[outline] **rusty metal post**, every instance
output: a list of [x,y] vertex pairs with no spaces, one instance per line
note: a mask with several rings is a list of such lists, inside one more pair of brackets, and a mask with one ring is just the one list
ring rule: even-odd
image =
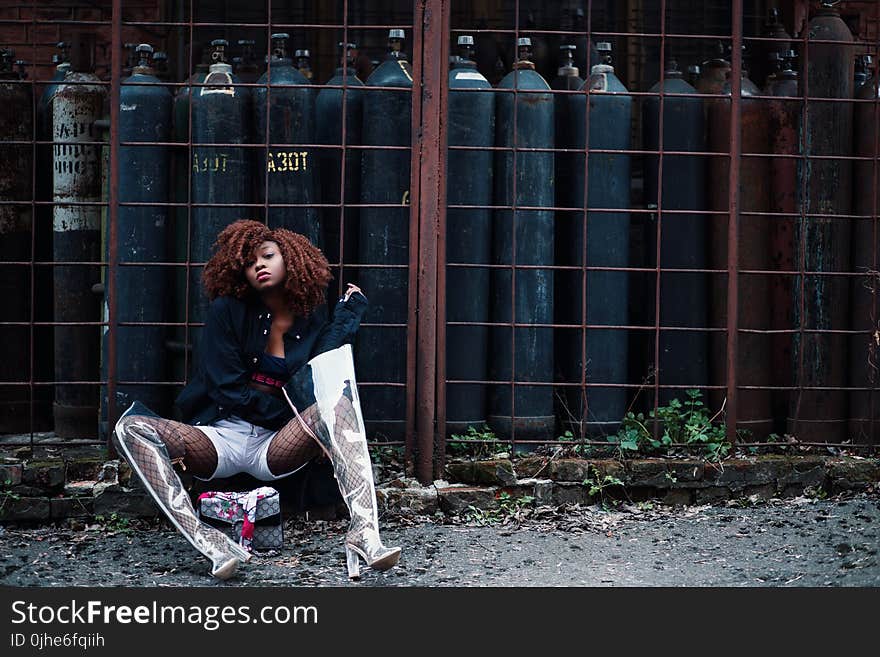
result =
[[440,9],[441,15],[438,39],[439,55],[435,83],[439,92],[439,101],[436,106],[438,133],[433,157],[434,165],[430,170],[436,179],[437,205],[436,243],[433,251],[436,263],[438,259],[436,293],[436,345],[435,349],[436,375],[436,425],[433,460],[433,479],[442,479],[445,465],[446,431],[446,302],[446,243],[447,229],[446,218],[447,194],[446,174],[448,134],[447,122],[448,112],[448,88],[449,80],[442,63],[448,60],[451,8],[449,2],[442,2]]
[[[879,228],[878,223],[878,202],[880,202],[880,151],[880,104],[880,70],[875,69],[872,93],[872,107],[874,119],[873,150],[872,172],[871,179],[872,183],[871,200],[871,219],[873,231],[872,246],[873,244],[872,263],[874,270],[878,269],[878,253],[877,249]],[[876,377],[872,384],[869,399],[868,410],[871,421],[869,428],[868,443],[873,454],[877,438],[876,433],[878,429],[875,410],[877,402]],[[877,327],[878,308],[878,295],[876,290],[872,293],[870,317]],[[880,33],[878,33],[875,48],[880,51]],[[876,342],[873,349],[877,348]]]
[[117,303],[116,274],[118,266],[118,201],[119,173],[118,169],[119,155],[120,76],[122,52],[122,32],[121,28],[122,16],[121,0],[113,0],[112,7],[110,122],[109,184],[108,215],[109,226],[108,237],[108,274],[105,278],[107,285],[108,312],[107,371],[108,406],[108,423],[107,446],[111,458],[116,456],[112,438],[112,429],[115,425],[118,415],[116,404],[117,370]]
[[[659,416],[657,412],[661,400],[660,385],[661,372],[660,363],[661,354],[660,350],[661,300],[663,231],[664,189],[664,141],[666,129],[665,118],[665,93],[667,84],[666,77],[666,62],[672,57],[667,55],[666,42],[666,0],[661,0],[660,12],[661,22],[660,55],[660,77],[657,87],[659,93],[657,118],[658,124],[657,149],[659,153],[657,159],[657,194],[655,200],[657,217],[655,261],[656,265],[654,299],[654,337],[653,360],[658,373],[654,378],[654,395],[653,408],[655,415],[652,429],[655,436],[659,435]],[[648,130],[643,126],[643,131]]]
[[448,22],[449,6],[447,0],[420,0],[415,8],[413,58],[412,164],[410,189],[411,211],[407,365],[408,376],[407,397],[407,454],[413,462],[415,476],[424,484],[430,483],[442,467],[442,453],[439,464],[435,462],[438,373],[437,337],[438,333],[438,313],[439,237],[445,225],[445,164],[446,138],[445,115],[448,53],[447,33],[444,28]]
[[738,296],[739,231],[741,143],[742,73],[743,15],[743,0],[732,0],[732,51],[730,80],[731,88],[729,193],[728,245],[727,258],[727,394],[726,421],[727,440],[733,444],[736,440],[737,412],[737,379],[739,301]]
[[418,372],[417,362],[418,308],[419,227],[417,210],[421,207],[419,189],[421,126],[423,52],[422,23],[424,19],[424,0],[417,0],[414,7],[413,26],[413,76],[411,124],[412,132],[410,166],[410,216],[408,288],[406,358],[406,426],[404,459],[407,474],[418,476],[424,474],[423,452],[417,426]]

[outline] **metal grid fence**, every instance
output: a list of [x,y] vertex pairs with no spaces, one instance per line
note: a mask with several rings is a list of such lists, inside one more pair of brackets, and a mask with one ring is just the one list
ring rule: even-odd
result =
[[[492,431],[517,450],[534,450],[567,436],[593,448],[614,444],[629,411],[655,439],[665,432],[663,411],[695,389],[731,442],[747,449],[787,434],[801,444],[874,449],[877,427],[876,340],[878,92],[870,63],[856,90],[855,56],[878,55],[877,10],[873,3],[851,2],[824,9],[805,2],[526,2],[335,2],[205,3],[113,0],[109,2],[6,2],[0,11],[0,47],[16,50],[5,58],[0,86],[8,100],[2,135],[3,284],[9,301],[3,315],[3,445],[28,444],[56,435],[61,443],[98,441],[129,399],[146,397],[164,414],[190,373],[205,312],[198,279],[216,232],[236,217],[252,217],[305,232],[323,247],[335,271],[334,297],[349,280],[362,285],[373,303],[358,340],[358,368],[368,426],[375,444],[404,445],[407,462],[422,482],[441,475],[447,447]],[[154,131],[136,134],[132,119],[166,106],[146,121]],[[236,77],[211,80],[210,57]],[[54,68],[48,60],[58,42],[66,43]],[[137,92],[147,105],[133,110],[126,100]],[[294,110],[297,121],[273,121]]]

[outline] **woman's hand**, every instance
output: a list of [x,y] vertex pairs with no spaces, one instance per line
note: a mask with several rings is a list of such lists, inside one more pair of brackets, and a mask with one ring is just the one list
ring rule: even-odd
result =
[[357,286],[351,283],[347,283],[348,287],[343,297],[343,301],[347,302],[353,293],[359,293],[364,297],[362,290]]

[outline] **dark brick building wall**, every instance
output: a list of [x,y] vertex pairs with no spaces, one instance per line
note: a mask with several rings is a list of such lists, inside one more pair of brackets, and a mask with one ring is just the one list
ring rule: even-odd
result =
[[[109,79],[110,70],[111,18],[111,2],[107,0],[61,0],[49,2],[44,1],[35,3],[23,2],[5,2],[0,5],[0,46],[14,48],[17,58],[28,62],[28,78],[38,81],[48,80],[54,72],[51,56],[57,52],[56,44],[62,40],[70,40],[79,33],[94,33],[96,41],[95,58],[95,73],[103,79]],[[125,0],[124,21],[163,21],[161,0]],[[127,25],[123,30],[123,42],[151,42],[157,50],[166,48],[165,40],[157,37],[156,31]]]

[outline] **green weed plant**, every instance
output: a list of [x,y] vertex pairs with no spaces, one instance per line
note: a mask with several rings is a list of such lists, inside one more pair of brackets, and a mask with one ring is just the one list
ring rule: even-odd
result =
[[127,518],[119,516],[118,514],[114,512],[108,517],[101,515],[96,515],[95,519],[97,523],[101,524],[105,531],[113,533],[118,532],[128,534],[133,531],[130,520]]
[[21,499],[20,495],[10,490],[12,483],[11,479],[7,479],[3,482],[3,486],[0,489],[0,511],[3,510],[7,503],[17,501]]
[[[696,445],[703,456],[709,461],[719,461],[727,456],[731,448],[726,436],[726,424],[713,422],[716,416],[711,416],[701,397],[701,391],[689,388],[684,402],[676,398],[667,404],[649,412],[646,418],[644,413],[627,412],[617,433],[608,437],[608,441],[617,448],[620,459],[638,454],[651,455],[672,455],[683,447],[690,454]],[[659,421],[663,433],[657,438],[649,427],[655,419]]]
[[606,502],[606,490],[617,488],[625,493],[625,485],[623,481],[617,477],[607,474],[603,475],[596,467],[591,465],[588,469],[588,474],[582,483],[588,487],[588,494],[591,498],[598,496],[604,506]]
[[498,498],[499,503],[497,507],[486,509],[482,509],[469,505],[464,515],[465,521],[482,526],[500,524],[507,524],[520,521],[524,514],[524,510],[530,508],[536,499],[532,496],[526,495],[515,497],[506,492],[502,492]]
[[470,425],[465,434],[452,434],[447,444],[447,450],[451,456],[468,457],[477,460],[491,458],[501,453],[510,453],[511,446],[509,442],[499,440],[493,431],[486,425],[480,430]]

